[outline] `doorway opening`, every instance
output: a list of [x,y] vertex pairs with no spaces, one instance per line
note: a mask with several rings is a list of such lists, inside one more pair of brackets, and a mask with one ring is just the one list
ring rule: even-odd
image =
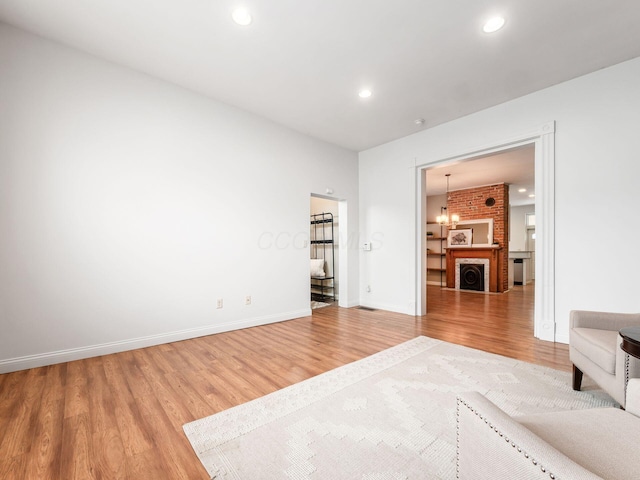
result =
[[530,264],[530,278],[535,282],[535,241],[536,237],[535,228],[535,211],[526,214],[525,222],[526,228],[526,250],[531,252],[532,258]]
[[339,248],[340,226],[340,202],[333,199],[311,195],[310,207],[310,228],[309,234],[310,260],[310,298],[312,311],[335,304],[339,301],[340,296],[339,292],[340,262]]
[[[533,195],[535,188],[535,152],[533,143],[519,147],[451,164],[443,164],[425,170],[426,180],[425,197],[427,213],[427,284],[460,290],[458,279],[462,274],[458,258],[467,263],[481,263],[480,259],[492,258],[496,261],[489,262],[487,276],[491,273],[491,285],[486,285],[486,292],[501,293],[510,291],[514,286],[514,260],[519,265],[526,256],[528,264],[530,255],[525,246],[525,213],[535,212],[535,203]],[[461,251],[451,240],[465,234],[469,236],[468,248]],[[443,173],[453,180],[451,190],[441,195]],[[444,219],[456,218],[456,222],[443,225],[442,214],[435,216],[444,211]],[[434,238],[433,231],[439,236]]]
[[[473,167],[482,167],[482,160],[494,156],[529,150],[529,155],[533,154],[533,176],[535,180],[526,195],[533,195],[533,212],[536,220],[535,231],[535,243],[528,238],[530,232],[524,227],[525,221],[523,217],[521,235],[524,252],[527,248],[535,249],[531,259],[531,273],[537,279],[528,286],[535,291],[534,312],[534,336],[542,340],[555,341],[555,310],[554,305],[555,289],[554,242],[554,162],[555,124],[551,122],[543,125],[531,132],[504,142],[496,142],[495,146],[475,149],[466,154],[453,154],[416,165],[417,208],[416,277],[416,315],[427,314],[427,284],[431,289],[434,282],[427,269],[439,268],[445,272],[440,274],[446,278],[446,267],[431,267],[429,257],[438,258],[438,252],[431,251],[432,255],[426,254],[434,243],[435,229],[428,227],[429,217],[446,205],[446,195],[438,202],[426,202],[429,181],[426,173],[437,172],[444,182],[445,174],[452,169],[460,169],[457,174],[450,176],[452,190],[458,186],[468,187],[464,180],[465,175],[474,176]],[[507,236],[495,247],[512,251],[512,239]],[[519,168],[516,162],[494,169],[504,174],[512,167]],[[441,256],[447,258],[446,247]],[[505,178],[503,183],[509,183],[509,179]],[[507,261],[502,261],[502,269]],[[440,284],[440,276],[435,283]],[[510,257],[508,265],[512,268]],[[442,242],[447,245],[446,237]],[[493,180],[485,184],[494,184]],[[452,210],[451,214],[459,213]],[[428,236],[429,230],[433,236]]]

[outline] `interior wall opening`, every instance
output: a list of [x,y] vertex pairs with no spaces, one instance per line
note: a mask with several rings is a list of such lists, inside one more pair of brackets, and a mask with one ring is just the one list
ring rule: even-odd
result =
[[[459,289],[453,278],[459,273],[451,271],[454,266],[452,259],[453,247],[459,255],[462,248],[466,248],[463,256],[470,262],[474,258],[474,252],[479,254],[488,248],[496,251],[498,261],[494,267],[497,271],[495,293],[507,292],[516,286],[533,282],[533,269],[529,266],[533,252],[528,251],[527,230],[526,218],[535,213],[535,148],[532,144],[454,163],[447,163],[425,170],[426,232],[426,284]],[[524,264],[525,279],[517,276]],[[516,271],[516,277],[514,281],[514,260]],[[453,243],[459,236],[462,240]]]
[[[538,220],[537,230],[532,230],[531,225],[517,235],[523,240],[522,253],[531,252],[528,285],[535,292],[534,337],[555,342],[554,275],[553,253],[554,249],[554,148],[555,124],[551,122],[523,135],[520,140],[514,139],[492,147],[483,148],[467,155],[453,155],[440,161],[417,166],[417,189],[421,194],[418,198],[417,220],[419,224],[418,250],[417,295],[419,303],[416,314],[427,314],[427,282],[440,284],[438,275],[443,275],[442,283],[444,287],[445,263],[440,267],[439,252],[427,245],[427,226],[432,217],[446,212],[446,202],[432,201],[429,205],[426,200],[427,192],[431,195],[437,178],[441,179],[441,191],[434,191],[446,200],[445,174],[450,171],[450,189],[464,188],[475,185],[496,183],[495,179],[467,183],[469,175],[482,178],[482,170],[489,168],[482,162],[487,158],[515,153],[527,158],[513,161],[491,170],[502,174],[504,183],[517,183],[505,175],[512,169],[522,169],[524,161],[533,180],[526,192],[515,192],[526,195],[527,201],[513,205],[518,196],[512,193],[508,219],[513,218],[513,208],[531,208],[525,213],[532,213]],[[510,252],[521,250],[513,245],[513,237],[508,237],[502,246]],[[427,248],[431,249],[437,266],[427,265]],[[432,228],[432,240],[442,241],[445,246],[447,240],[434,239],[437,234]],[[436,272],[436,280],[426,272],[428,268]],[[508,279],[510,289],[513,273],[511,264]],[[537,241],[531,238],[532,232],[537,236]],[[509,264],[515,259],[510,254]],[[450,209],[450,215],[458,213]],[[427,175],[436,175],[428,180]]]
[[340,298],[341,259],[340,240],[341,218],[344,214],[344,208],[340,208],[342,203],[334,199],[312,195],[310,202],[309,240],[310,260],[310,298],[312,310],[339,303]]

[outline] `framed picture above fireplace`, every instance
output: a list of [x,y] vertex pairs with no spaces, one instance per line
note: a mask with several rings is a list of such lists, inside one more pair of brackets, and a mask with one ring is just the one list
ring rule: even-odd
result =
[[452,231],[456,231],[469,229],[472,230],[472,242],[470,246],[475,247],[489,247],[493,246],[494,218],[484,218],[486,219],[466,220],[460,221],[457,225],[457,229]]
[[447,243],[449,248],[464,247],[468,247],[472,246],[472,236],[473,232],[472,229],[454,229],[448,231],[448,239]]

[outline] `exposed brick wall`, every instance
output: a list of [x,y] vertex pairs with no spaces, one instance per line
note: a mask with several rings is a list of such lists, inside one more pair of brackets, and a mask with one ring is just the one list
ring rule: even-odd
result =
[[[449,192],[448,210],[450,214],[459,214],[461,222],[478,219],[493,218],[494,224],[493,241],[503,248],[500,252],[500,262],[502,273],[502,287],[500,291],[506,291],[508,287],[508,247],[509,217],[508,213],[509,197],[508,185],[502,183],[494,185],[473,188]],[[487,198],[494,198],[496,203],[492,206],[486,206],[485,202]]]

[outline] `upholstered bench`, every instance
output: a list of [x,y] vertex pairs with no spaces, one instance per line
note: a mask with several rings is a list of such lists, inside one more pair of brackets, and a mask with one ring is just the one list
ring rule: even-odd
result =
[[623,480],[640,478],[640,380],[636,379],[629,383],[627,411],[616,408],[600,408],[511,417],[477,392],[464,393],[458,397],[457,454],[458,478],[471,480],[494,479],[507,479],[511,480],[532,479],[592,480],[599,479]]

